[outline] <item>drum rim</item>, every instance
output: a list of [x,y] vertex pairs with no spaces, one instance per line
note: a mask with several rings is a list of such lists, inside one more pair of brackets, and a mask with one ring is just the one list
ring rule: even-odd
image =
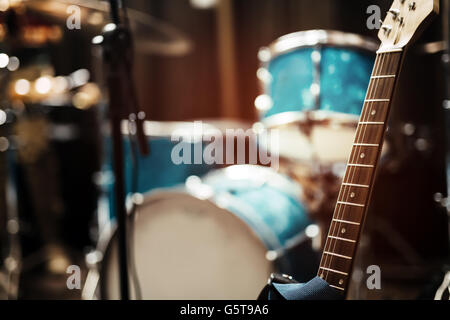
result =
[[[323,46],[346,47],[360,49],[375,53],[379,47],[379,43],[373,38],[358,34],[339,31],[335,30],[319,29],[300,31],[287,34],[280,37],[265,47],[260,48],[258,52],[258,58],[263,65],[265,65],[277,57],[300,48],[314,47],[319,45]],[[270,53],[265,57],[264,53]]]
[[[237,164],[215,170],[209,172],[201,178],[202,183],[207,184],[211,181],[213,181],[222,175],[224,175],[228,178],[232,177],[232,172],[239,170],[247,171],[248,174],[253,173],[262,173],[257,177],[261,180],[255,180],[255,182],[270,186],[285,193],[285,194],[294,199],[299,199],[298,197],[303,195],[304,191],[302,186],[287,175],[279,172],[270,166],[265,166],[249,164]],[[198,197],[193,190],[187,188],[188,192],[194,196]],[[213,194],[211,198],[217,197],[217,194]],[[286,185],[286,188],[282,186],[282,184]],[[230,179],[234,181],[234,178]]]
[[337,124],[342,126],[355,127],[357,124],[360,117],[359,115],[349,114],[341,112],[332,111],[324,110],[308,110],[306,111],[291,111],[281,112],[260,120],[264,127],[270,129],[278,127],[295,123],[303,123],[307,120],[318,121],[328,121],[333,124]]
[[[202,121],[202,131],[196,132],[194,126],[196,121],[158,121],[144,120],[143,123],[144,129],[144,133],[147,138],[154,139],[162,139],[166,138],[170,140],[175,130],[183,130],[179,132],[185,132],[187,137],[194,137],[192,141],[196,142],[195,135],[199,135],[212,130],[220,132],[220,129],[207,121]],[[121,120],[121,131],[124,136],[128,136],[130,134],[129,129],[129,120]]]

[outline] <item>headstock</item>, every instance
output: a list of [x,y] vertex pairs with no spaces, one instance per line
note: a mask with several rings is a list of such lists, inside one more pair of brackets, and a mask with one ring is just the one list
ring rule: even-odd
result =
[[394,0],[392,5],[388,13],[378,34],[378,36],[382,43],[379,51],[401,49],[410,43],[419,28],[426,19],[434,13],[439,13],[439,0]]

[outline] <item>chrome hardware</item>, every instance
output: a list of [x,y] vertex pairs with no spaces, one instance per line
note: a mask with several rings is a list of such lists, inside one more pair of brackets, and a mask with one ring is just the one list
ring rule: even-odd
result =
[[392,14],[394,18],[394,20],[397,19],[400,13],[400,10],[398,9],[390,9],[388,12]]
[[392,28],[392,26],[388,25],[384,26],[382,26],[382,30],[383,29],[385,34],[389,34],[391,32]]

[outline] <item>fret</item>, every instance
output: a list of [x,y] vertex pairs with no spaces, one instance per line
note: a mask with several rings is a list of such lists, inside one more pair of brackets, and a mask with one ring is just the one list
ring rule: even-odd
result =
[[331,252],[324,251],[323,253],[325,254],[334,256],[350,260],[352,260],[352,257],[338,254]]
[[357,222],[350,221],[339,219],[332,219],[332,221],[334,221],[342,223],[355,225],[359,226],[361,224]]
[[364,121],[360,121],[359,124],[364,125],[384,125],[384,122],[374,122]]
[[366,99],[363,101],[368,102],[390,102],[390,99]]
[[365,205],[363,204],[354,203],[350,202],[342,201],[337,201],[337,204],[352,206],[361,207],[365,207]]
[[321,269],[332,272],[344,275],[348,275],[348,273],[333,269],[332,268],[320,267],[320,269]]
[[354,240],[341,237],[335,236],[329,236],[327,237],[333,239],[337,240],[350,242],[355,243],[356,241]]
[[397,49],[387,49],[383,50],[379,49],[376,53],[378,54],[395,53],[399,53],[403,51],[403,49],[399,48]]
[[395,75],[380,75],[378,76],[371,76],[371,79],[388,78],[394,78],[397,76]]
[[334,285],[329,284],[330,287],[340,290],[345,291],[345,289]]
[[358,187],[369,188],[369,185],[358,184],[350,183],[342,183],[343,186],[353,186]]
[[359,167],[372,168],[375,166],[373,165],[368,165],[360,164],[348,163],[347,166],[354,167]]
[[357,146],[364,146],[373,147],[377,147],[380,145],[378,144],[361,143],[355,143],[352,145]]

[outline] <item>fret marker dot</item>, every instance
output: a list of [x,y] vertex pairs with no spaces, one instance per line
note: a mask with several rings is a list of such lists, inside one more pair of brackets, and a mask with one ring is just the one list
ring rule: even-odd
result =
[[355,197],[355,193],[353,192],[351,192],[350,197],[353,198]]
[[341,232],[343,235],[346,231],[346,229],[344,228],[343,229],[342,227]]
[[365,153],[361,153],[360,156],[360,158],[364,158],[365,157]]
[[339,282],[340,286],[341,285],[344,283],[343,279],[340,279]]
[[372,110],[371,114],[373,117],[376,113],[376,110]]

